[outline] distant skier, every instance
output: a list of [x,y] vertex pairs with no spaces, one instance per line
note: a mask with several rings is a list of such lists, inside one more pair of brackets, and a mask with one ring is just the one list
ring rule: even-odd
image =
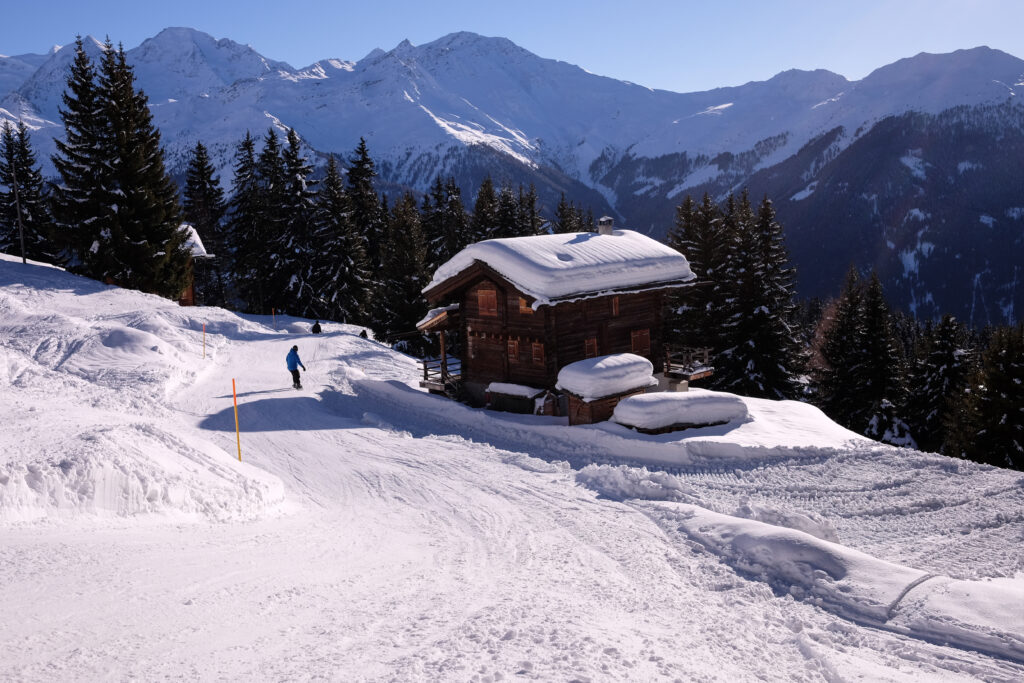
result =
[[298,349],[297,345],[292,347],[286,358],[287,368],[291,372],[293,380],[293,388],[297,389],[301,389],[302,387],[300,379],[300,374],[298,368],[301,367],[303,371],[307,371],[298,354]]
[[314,334],[320,334],[322,330],[319,321],[315,321],[315,322],[311,328],[311,333]]
[[366,339],[368,338],[367,331],[364,329],[363,329],[360,334],[359,336],[364,339]]

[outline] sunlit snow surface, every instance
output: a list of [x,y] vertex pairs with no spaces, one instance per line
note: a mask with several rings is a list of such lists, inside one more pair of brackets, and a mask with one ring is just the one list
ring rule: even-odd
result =
[[[308,335],[310,320],[239,316],[214,308],[190,308],[0,257],[0,454],[0,680],[192,679],[471,680],[843,680],[1015,680],[1024,676],[1021,539],[1024,534],[1024,478],[1020,474],[869,442],[833,424],[811,405],[746,399],[747,418],[722,425],[648,437],[611,423],[569,429],[561,420],[474,410],[418,390],[415,362],[359,335],[360,328],[324,323],[324,335]],[[302,391],[292,390],[283,357],[295,343],[307,368]],[[231,380],[238,390],[242,461],[238,462]]]

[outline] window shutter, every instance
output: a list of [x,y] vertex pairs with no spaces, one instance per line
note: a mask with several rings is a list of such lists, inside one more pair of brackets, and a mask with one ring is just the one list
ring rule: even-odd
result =
[[498,313],[497,308],[497,291],[488,289],[481,289],[477,291],[479,314],[482,316],[497,317]]
[[544,365],[545,361],[544,344],[535,341],[532,345],[532,360],[535,365]]
[[649,329],[632,330],[631,334],[631,340],[632,352],[636,354],[646,356],[650,355],[650,334]]

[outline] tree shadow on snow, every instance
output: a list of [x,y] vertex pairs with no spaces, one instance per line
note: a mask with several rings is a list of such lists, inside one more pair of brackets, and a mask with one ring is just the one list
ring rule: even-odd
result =
[[[265,398],[249,401],[239,402],[238,407],[239,429],[243,432],[305,431],[357,428],[363,426],[359,422],[326,408],[323,402],[311,396],[299,394],[288,398]],[[199,425],[201,429],[231,432],[235,430],[235,419],[233,405],[204,418]],[[250,392],[251,394],[266,393],[274,393],[279,390],[271,390],[266,392]],[[280,390],[294,392],[295,390]]]

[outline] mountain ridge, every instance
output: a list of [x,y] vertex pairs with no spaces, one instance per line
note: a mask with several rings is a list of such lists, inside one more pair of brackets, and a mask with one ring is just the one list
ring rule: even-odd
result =
[[[791,247],[799,273],[814,255],[807,245],[835,217],[861,211],[823,200],[822,174],[856,156],[846,171],[858,177],[884,168],[907,169],[897,163],[914,149],[874,149],[878,162],[865,161],[864,143],[847,152],[885,120],[914,113],[935,117],[956,108],[1017,107],[1024,84],[1024,61],[1002,51],[980,46],[945,54],[921,53],[878,68],[856,82],[823,69],[782,71],[766,81],[680,94],[593,74],[573,64],[537,56],[507,39],[457,31],[417,47],[406,39],[388,51],[376,49],[354,62],[331,58],[300,68],[264,57],[250,47],[187,28],[169,28],[126,52],[140,86],[149,96],[173,173],[182,174],[196,140],[206,144],[225,184],[230,185],[231,153],[247,129],[259,137],[268,128],[295,128],[318,165],[330,154],[346,155],[365,137],[385,188],[424,191],[437,175],[455,175],[469,197],[488,173],[500,182],[534,183],[549,216],[561,195],[627,220],[633,228],[659,236],[670,226],[674,207],[687,194],[709,192],[716,198],[751,184],[789,194],[773,194],[782,223],[805,237]],[[26,120],[47,174],[54,137],[62,134],[58,109],[73,45],[54,52],[17,88],[0,97],[0,118]],[[989,158],[923,161],[941,147],[956,149],[956,131],[933,129],[922,164],[974,163],[981,175],[1003,164]],[[869,245],[850,256],[859,267],[870,268],[886,253],[888,234],[899,226],[873,225]],[[837,287],[846,264],[831,263],[811,282],[801,281],[803,294],[826,295]],[[986,318],[998,321],[1024,305],[1012,284]],[[0,85],[17,80],[32,65],[0,57]],[[1016,117],[1007,112],[1002,125],[987,117],[988,134],[1017,140]],[[979,213],[995,216],[1017,215],[1006,191],[995,205],[980,207]],[[907,197],[936,188],[907,172],[893,182],[906,183]],[[894,276],[884,284],[899,304],[918,299]],[[927,195],[917,208],[943,222],[942,197]],[[964,311],[966,303],[953,297],[935,304],[942,310]],[[829,185],[852,202],[858,195],[837,189],[857,180],[851,176]],[[1022,257],[1019,241],[1012,233],[1004,247]],[[804,208],[822,201],[822,213],[810,216]],[[90,37],[86,49],[95,55],[102,46]],[[988,180],[1002,187],[1013,179],[1003,177]],[[787,179],[766,180],[785,169]],[[817,190],[817,199],[800,205]]]

